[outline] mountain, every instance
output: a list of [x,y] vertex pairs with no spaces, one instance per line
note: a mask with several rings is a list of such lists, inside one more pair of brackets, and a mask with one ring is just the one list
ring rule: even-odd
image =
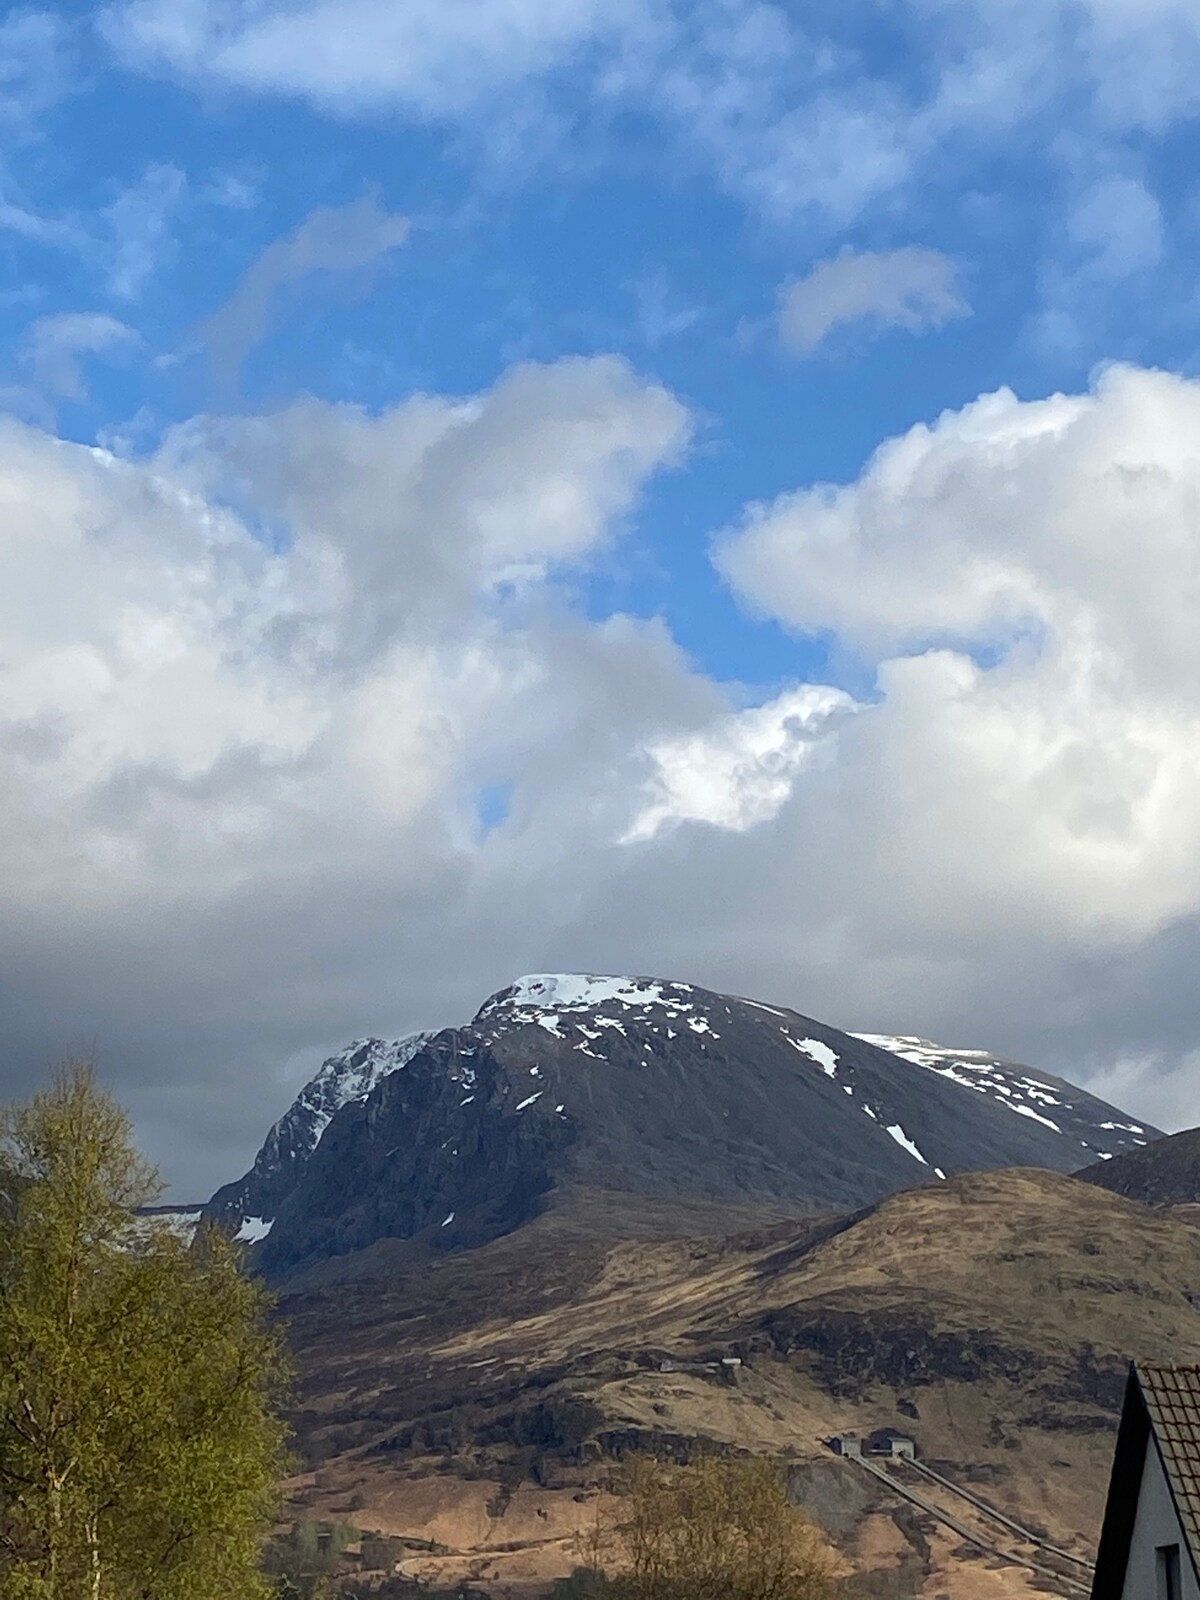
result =
[[1077,1175],[1086,1181],[1145,1204],[1159,1207],[1200,1205],[1200,1127],[1164,1137],[1141,1149],[1129,1151],[1106,1162],[1099,1162],[1084,1169]]
[[258,1242],[262,1268],[275,1276],[392,1241],[415,1241],[432,1253],[481,1245],[514,1229],[569,1193],[606,1193],[613,1230],[629,1232],[633,1213],[671,1214],[670,1229],[687,1232],[679,1208],[693,1206],[712,1232],[715,1207],[772,1205],[775,1215],[853,1210],[901,1189],[971,1170],[1031,1164],[1069,1172],[1097,1154],[1117,1155],[1157,1133],[1061,1080],[989,1057],[893,1039],[891,1049],[783,1008],[663,980],[556,974],[527,977],[487,999],[470,1025],[388,1045],[365,1040],[330,1060],[268,1137],[250,1173],[216,1195],[209,1209]]
[[792,1489],[861,1572],[879,1574],[865,1594],[1021,1600],[1054,1580],[965,1564],[963,1543],[823,1445],[833,1431],[911,1430],[925,1459],[1086,1560],[1093,1548],[1127,1357],[1200,1359],[1200,1230],[1065,1175],[1087,1161],[1149,1155],[1158,1132],[1058,1078],[992,1055],[908,1038],[852,1035],[791,1010],[664,980],[556,974],[529,976],[488,998],[470,1023],[393,1047],[367,1040],[329,1061],[270,1136],[249,1174],[213,1202],[255,1244],[255,1261],[275,1281],[295,1360],[297,1437],[311,1475],[297,1480],[295,1514],[354,1521],[405,1540],[405,1571],[440,1584],[521,1590],[567,1574],[605,1507],[608,1463],[638,1449],[686,1457],[694,1449],[767,1451],[791,1462]]

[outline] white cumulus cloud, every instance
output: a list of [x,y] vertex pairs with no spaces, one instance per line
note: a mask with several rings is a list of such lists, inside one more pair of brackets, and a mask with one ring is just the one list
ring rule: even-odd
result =
[[1114,367],[1101,376],[1093,393],[1026,404],[1002,391],[883,446],[854,485],[814,487],[757,508],[720,543],[718,560],[748,602],[804,632],[827,631],[876,666],[881,702],[844,734],[842,755],[861,763],[859,809],[892,833],[886,868],[914,911],[932,915],[931,886],[956,882],[962,906],[988,906],[991,922],[1035,914],[1064,938],[1135,940],[1200,907],[1200,644],[1191,613],[1200,588],[1200,549],[1189,533],[1200,484],[1194,440],[1200,421],[1200,386],[1165,374]]
[[666,825],[697,820],[741,832],[771,819],[791,796],[799,772],[824,753],[832,760],[829,741],[840,717],[856,709],[853,699],[842,691],[818,686],[804,686],[787,691],[761,705],[730,713],[698,732],[669,738],[648,749],[655,766],[651,797],[624,836],[628,842],[651,839]]

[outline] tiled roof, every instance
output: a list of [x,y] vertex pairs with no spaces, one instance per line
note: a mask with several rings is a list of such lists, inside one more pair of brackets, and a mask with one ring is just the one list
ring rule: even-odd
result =
[[1200,1366],[1151,1366],[1138,1363],[1136,1371],[1182,1524],[1195,1561],[1200,1564]]

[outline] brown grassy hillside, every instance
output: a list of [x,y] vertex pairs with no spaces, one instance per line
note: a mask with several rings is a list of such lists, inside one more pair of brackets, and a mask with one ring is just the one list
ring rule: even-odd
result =
[[[833,1461],[821,1442],[833,1430],[907,1426],[928,1458],[980,1483],[1000,1507],[1086,1554],[1095,1539],[1127,1359],[1200,1361],[1200,1229],[1070,1178],[1030,1170],[968,1176],[895,1196],[849,1220],[766,1220],[727,1238],[604,1242],[588,1224],[604,1197],[580,1197],[486,1248],[430,1263],[378,1260],[377,1275],[303,1288],[285,1297],[300,1374],[301,1437],[318,1474],[308,1494],[328,1510],[355,1497],[359,1520],[458,1548],[445,1571],[527,1582],[572,1565],[571,1530],[590,1516],[609,1460],[634,1447],[685,1454],[697,1445],[769,1452],[792,1461],[798,1495],[813,1505],[856,1563],[903,1570],[928,1594],[1022,1593],[1028,1577],[957,1560],[941,1536],[907,1532],[862,1472]],[[737,1384],[704,1364],[734,1354],[744,1361]]]

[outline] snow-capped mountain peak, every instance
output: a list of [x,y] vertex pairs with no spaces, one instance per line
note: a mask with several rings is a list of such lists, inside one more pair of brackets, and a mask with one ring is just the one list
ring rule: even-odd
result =
[[475,1020],[477,1025],[499,1016],[523,1022],[536,1020],[544,1014],[581,1013],[608,1005],[627,1008],[665,1007],[669,1009],[691,1009],[692,985],[641,978],[569,973],[525,975],[484,1002]]
[[[207,1211],[256,1248],[270,1270],[391,1235],[406,1238],[436,1225],[442,1248],[489,1236],[563,1185],[631,1193],[783,1198],[819,1209],[852,1209],[905,1185],[996,1165],[1046,1166],[1067,1172],[1157,1135],[1070,1083],[975,1048],[949,1049],[914,1036],[850,1035],[789,1008],[658,978],[568,973],[529,973],[485,1000],[472,1023],[393,1041],[360,1038],[327,1060],[268,1134],[249,1174],[216,1194]],[[350,1192],[359,1196],[353,1216],[342,1216]]]

